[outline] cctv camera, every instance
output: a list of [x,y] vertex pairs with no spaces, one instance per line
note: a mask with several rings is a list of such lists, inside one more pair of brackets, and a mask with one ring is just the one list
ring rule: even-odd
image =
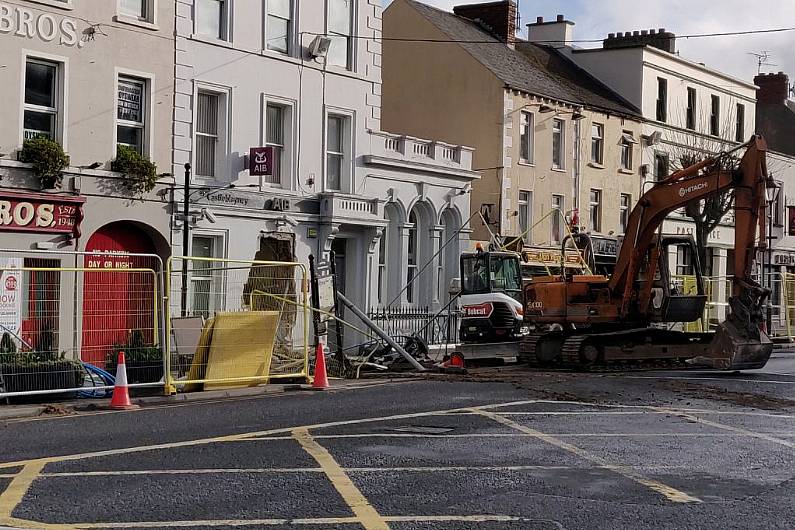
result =
[[210,223],[214,224],[218,221],[217,220],[216,216],[210,211],[206,208],[202,208],[201,212],[203,217],[209,221]]

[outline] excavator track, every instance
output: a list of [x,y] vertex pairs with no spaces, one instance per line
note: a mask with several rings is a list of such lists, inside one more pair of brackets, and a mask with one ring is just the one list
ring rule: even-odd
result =
[[563,344],[561,355],[561,359],[565,366],[578,366],[582,365],[581,352],[584,345],[589,338],[589,335],[575,335],[567,338]]
[[547,334],[543,333],[539,333],[537,334],[531,334],[523,338],[520,342],[518,360],[520,362],[524,362],[532,366],[540,365],[539,361],[536,355],[537,349],[544,336]]

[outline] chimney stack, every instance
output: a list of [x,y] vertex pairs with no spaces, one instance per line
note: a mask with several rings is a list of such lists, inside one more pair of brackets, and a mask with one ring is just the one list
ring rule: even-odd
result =
[[544,21],[543,17],[538,17],[535,23],[527,24],[528,34],[528,42],[535,42],[543,45],[544,44],[556,47],[565,46],[571,46],[573,39],[573,32],[574,22],[567,20],[563,15],[559,14],[554,21]]
[[789,96],[789,80],[788,75],[783,72],[775,74],[763,74],[757,75],[754,79],[754,84],[758,86],[757,95],[757,101],[761,104],[784,104]]
[[514,0],[503,0],[499,1],[478,4],[470,4],[457,6],[453,8],[453,12],[457,15],[477,23],[496,37],[509,44],[515,44],[516,40],[516,29],[518,17],[518,10],[517,5]]
[[603,49],[610,49],[641,46],[647,45],[674,54],[676,53],[676,38],[675,34],[666,31],[664,27],[659,29],[639,30],[628,32],[609,33],[607,38],[603,42]]

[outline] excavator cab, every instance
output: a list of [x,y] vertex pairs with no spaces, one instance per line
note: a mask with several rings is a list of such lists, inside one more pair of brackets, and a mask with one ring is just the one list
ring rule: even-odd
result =
[[[670,323],[685,323],[697,321],[703,317],[707,299],[702,271],[695,242],[690,235],[662,235],[656,237],[649,249],[649,253],[640,271],[637,283],[637,293],[649,292],[647,282],[651,279],[652,283],[648,308],[652,321]],[[654,275],[649,279],[648,270],[654,266]],[[646,301],[641,296],[641,304]]]

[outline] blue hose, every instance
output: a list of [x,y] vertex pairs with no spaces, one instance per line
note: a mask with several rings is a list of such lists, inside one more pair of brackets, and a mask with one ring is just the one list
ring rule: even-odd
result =
[[[107,371],[103,370],[96,366],[85,362],[81,362],[84,368],[88,372],[92,382],[96,381],[95,377],[99,379],[103,384],[99,386],[115,386],[115,377]],[[112,390],[82,390],[78,392],[79,397],[84,398],[107,398],[112,394]]]

